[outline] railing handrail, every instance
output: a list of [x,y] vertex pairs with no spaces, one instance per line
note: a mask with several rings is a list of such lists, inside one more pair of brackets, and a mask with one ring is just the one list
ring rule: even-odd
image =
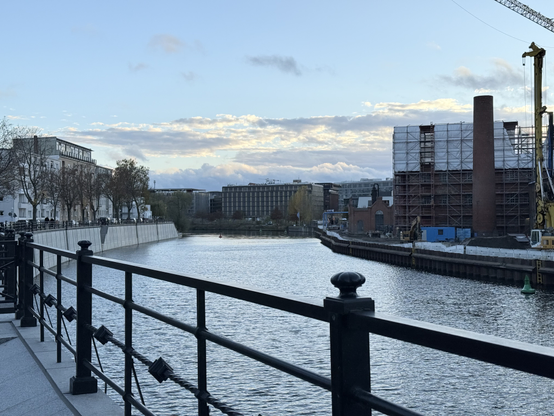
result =
[[[369,333],[378,335],[525,372],[554,379],[554,349],[411,319],[375,313],[373,299],[358,297],[355,290],[365,282],[365,278],[357,273],[339,273],[330,280],[341,292],[338,297],[327,297],[322,304],[288,295],[263,291],[214,279],[191,277],[180,273],[97,256],[88,249],[90,241],[80,241],[81,250],[76,253],[33,243],[29,233],[21,239],[20,290],[29,291],[29,268],[40,270],[42,283],[43,267],[43,253],[50,253],[59,257],[56,277],[59,284],[68,279],[61,275],[60,262],[63,257],[77,260],[77,280],[74,282],[79,292],[77,318],[86,320],[77,324],[78,338],[76,352],[77,376],[72,379],[78,389],[86,385],[81,393],[88,393],[94,383],[89,383],[92,364],[90,362],[91,317],[86,299],[94,294],[124,306],[126,313],[124,350],[126,357],[134,351],[130,336],[132,326],[131,312],[136,311],[196,335],[200,347],[207,340],[331,391],[333,397],[333,416],[370,415],[370,407],[389,415],[415,415],[418,414],[372,395],[369,384]],[[329,323],[331,341],[331,380],[211,332],[204,327],[205,291]],[[162,314],[132,301],[132,274],[144,276],[195,289],[197,293],[197,326],[195,327]],[[125,272],[125,299],[107,294],[93,287],[92,264]],[[44,317],[33,310],[32,302],[27,294],[23,296],[25,312],[21,320],[31,325],[36,316],[43,325]],[[125,394],[124,395],[126,406],[135,400],[127,400],[125,396],[130,393],[130,369],[126,363]],[[199,395],[199,415],[207,415],[206,392]],[[33,262],[33,250],[40,251],[40,265]],[[84,343],[89,352],[79,353],[79,342]],[[47,294],[41,293],[41,311]],[[57,337],[61,336],[58,327]]]
[[362,328],[371,334],[379,335],[437,350],[505,367],[532,374],[554,379],[554,348],[542,346],[504,338],[411,319],[383,314],[376,312],[352,312],[351,317],[351,325]]

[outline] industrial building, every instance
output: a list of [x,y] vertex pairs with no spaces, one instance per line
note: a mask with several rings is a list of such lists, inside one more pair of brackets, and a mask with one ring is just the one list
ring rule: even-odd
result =
[[339,199],[340,185],[335,183],[316,183],[319,185],[323,186],[324,201],[323,202],[323,211],[339,211],[340,206],[339,203]]
[[373,189],[377,186],[378,192],[378,196],[391,196],[393,189],[393,178],[379,179],[363,178],[358,181],[346,181],[337,183],[341,187],[338,189],[339,199],[339,208],[342,210],[346,210],[352,205],[357,206],[357,200],[361,197],[371,197]]
[[441,227],[472,228],[475,235],[505,235],[509,233],[529,233],[529,228],[531,184],[534,180],[534,132],[532,128],[522,128],[515,122],[492,121],[492,96],[474,97],[474,123],[456,123],[395,127],[393,137],[394,205],[396,231],[407,231],[418,218],[422,227]]

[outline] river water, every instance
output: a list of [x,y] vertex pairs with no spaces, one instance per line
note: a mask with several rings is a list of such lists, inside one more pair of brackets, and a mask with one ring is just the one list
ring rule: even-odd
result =
[[[335,296],[339,293],[328,280],[336,273],[346,271],[361,272],[366,278],[366,283],[357,292],[362,296],[373,297],[377,311],[385,313],[546,346],[554,347],[554,293],[541,291],[531,296],[521,295],[519,287],[448,277],[335,254],[314,238],[293,238],[282,236],[219,236],[208,234],[108,251],[103,256],[180,272],[190,276],[211,278],[270,291],[321,301],[327,296]],[[550,415],[554,414],[553,381],[373,335],[370,340],[372,393],[426,415]],[[326,376],[330,376],[328,328],[325,324],[207,293],[207,326],[209,330]],[[216,397],[246,415],[330,415],[330,393],[217,346],[208,344],[208,389]],[[134,348],[152,360],[162,356],[180,376],[196,384],[196,343],[193,337],[135,313]],[[135,301],[194,325],[195,295],[191,290],[136,276],[133,295]],[[137,373],[147,406],[159,415],[196,415],[196,402],[192,395],[169,381],[159,384],[147,372],[142,364],[137,363]],[[123,308],[100,299],[94,299],[93,326],[105,325],[123,342]],[[123,298],[123,274],[94,266],[94,286]],[[110,344],[98,346],[101,360],[107,374],[122,384],[123,354]],[[64,293],[64,307],[75,303],[70,286]],[[64,274],[72,277],[75,267],[74,262],[64,267]],[[48,278],[44,286],[55,294],[53,280]],[[107,392],[117,400],[117,393]]]

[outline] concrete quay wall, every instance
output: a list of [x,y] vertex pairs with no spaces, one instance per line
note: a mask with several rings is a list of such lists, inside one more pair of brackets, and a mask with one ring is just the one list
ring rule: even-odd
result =
[[[152,224],[131,225],[113,226],[106,226],[107,230],[103,244],[101,234],[101,227],[92,227],[63,229],[38,232],[33,235],[33,239],[35,243],[74,252],[79,251],[78,241],[87,240],[93,244],[89,247],[94,253],[101,253],[105,251],[117,248],[170,239],[178,237],[178,233],[173,223],[154,223]],[[56,256],[46,253],[44,254],[44,266],[50,268],[56,265]],[[38,263],[38,251],[35,251],[35,263]]]
[[432,250],[429,245],[414,244],[410,246],[385,244],[352,240],[346,240],[335,235],[316,234],[322,243],[334,252],[355,257],[401,266],[443,275],[471,279],[493,281],[506,284],[523,286],[526,275],[530,278],[532,285],[550,289],[554,289],[554,261],[535,257],[525,258],[515,255],[515,250],[503,250],[502,255],[493,249],[494,253],[490,253],[484,248],[470,254],[461,252]]

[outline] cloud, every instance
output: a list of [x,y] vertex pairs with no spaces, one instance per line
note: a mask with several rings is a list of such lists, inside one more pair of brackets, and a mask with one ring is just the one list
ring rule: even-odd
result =
[[182,72],[181,74],[185,80],[189,81],[193,81],[198,78],[196,73],[188,71],[190,72]]
[[230,115],[219,115],[215,118],[197,117],[185,118],[158,124],[147,124],[115,123],[111,124],[95,123],[87,131],[67,130],[62,132],[71,139],[92,146],[106,146],[123,149],[134,147],[141,149],[142,155],[136,155],[142,160],[161,157],[186,158],[224,157],[240,163],[273,165],[286,164],[311,166],[328,162],[334,163],[351,158],[361,163],[366,156],[360,156],[364,152],[372,153],[390,150],[392,127],[398,125],[419,124],[431,121],[436,123],[463,120],[472,121],[472,105],[462,104],[451,98],[413,103],[376,103],[369,114],[350,116],[320,116],[290,119],[282,118],[264,118],[253,115],[236,116]]
[[152,37],[149,43],[150,47],[155,50],[160,50],[168,54],[181,52],[180,51],[187,45],[175,36],[164,34],[160,34]]
[[457,68],[452,76],[440,76],[440,79],[446,84],[473,90],[474,91],[492,91],[504,90],[514,85],[522,85],[522,77],[520,73],[515,71],[513,67],[505,61],[501,59],[493,59],[493,73],[486,76],[474,74],[469,68],[462,66]]
[[17,97],[16,96],[16,93],[14,89],[10,87],[10,88],[4,90],[0,90],[0,99]]
[[133,72],[138,72],[148,68],[148,65],[143,63],[139,63],[135,65],[134,65],[130,63],[128,65],[130,71]]
[[441,50],[440,44],[439,46],[437,43],[433,42],[428,42],[427,45],[428,48],[437,50]]
[[[138,124],[115,122],[110,124],[94,123],[87,129],[69,128],[56,134],[62,138],[76,142],[100,152],[106,152],[111,160],[100,162],[114,167],[116,160],[132,156],[150,168],[159,186],[191,187],[214,190],[228,183],[263,182],[267,177],[286,181],[299,177],[304,180],[319,181],[357,180],[362,177],[392,177],[392,135],[394,126],[417,125],[431,123],[471,122],[473,117],[472,104],[466,104],[450,98],[423,100],[414,103],[378,102],[367,108],[368,114],[349,116],[319,116],[299,118],[265,118],[250,114],[240,116],[221,114],[213,118],[192,117],[154,124]],[[499,106],[495,110],[495,119],[516,120],[523,118],[523,108]]]
[[215,166],[206,163],[197,169],[159,170],[150,172],[151,187],[156,180],[156,188],[189,187],[211,191],[220,191],[222,186],[235,184],[258,183],[264,183],[268,178],[283,182],[290,182],[294,179],[300,179],[306,182],[331,182],[356,181],[362,178],[385,178],[391,176],[388,169],[381,170],[370,167],[362,167],[342,162],[335,164],[327,163],[311,167],[307,169],[298,169],[288,166],[265,168],[253,168],[249,166],[235,163]]
[[283,72],[287,73],[291,73],[297,76],[303,75],[302,73],[293,57],[285,57],[277,55],[273,55],[269,56],[264,56],[246,57],[247,62],[254,66],[258,66],[273,67]]
[[74,26],[71,28],[71,32],[76,34],[93,35],[97,35],[98,31],[96,27],[91,24],[86,24],[82,25]]

